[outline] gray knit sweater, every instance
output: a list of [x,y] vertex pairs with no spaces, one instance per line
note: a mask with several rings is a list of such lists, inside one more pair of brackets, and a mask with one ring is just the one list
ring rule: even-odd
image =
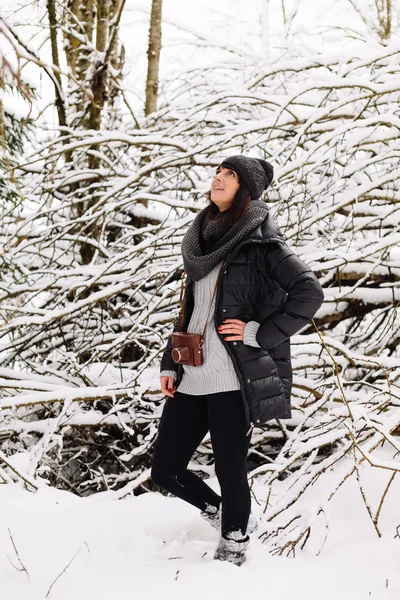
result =
[[[183,393],[195,395],[200,395],[240,389],[240,383],[230,357],[215,329],[214,321],[215,297],[214,297],[206,327],[203,350],[204,363],[196,367],[183,365],[183,376],[177,390]],[[193,333],[202,333],[216,280],[221,263],[218,263],[205,277],[193,283],[194,291],[194,307],[187,331]],[[251,321],[246,324],[244,331],[243,343],[256,347],[260,347],[256,340],[256,335],[260,324],[255,321]],[[160,376],[171,376],[176,378],[176,372],[171,370],[165,370],[160,372]],[[237,341],[230,341],[231,345]],[[231,334],[226,334],[229,339]]]

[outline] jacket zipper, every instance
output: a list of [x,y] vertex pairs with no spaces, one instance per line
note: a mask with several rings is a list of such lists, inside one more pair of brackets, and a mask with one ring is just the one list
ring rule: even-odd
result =
[[[240,369],[237,363],[236,358],[228,343],[221,339],[222,343],[224,344],[227,349],[228,354],[230,355],[233,363],[236,367],[236,371],[241,381],[241,384],[244,390],[245,384]],[[247,431],[246,436],[251,432],[254,427],[252,409],[250,402],[248,401],[246,396],[246,403],[250,418],[250,429]],[[220,295],[220,291],[222,279],[222,277],[218,283],[216,294],[215,303],[215,309],[218,305],[218,300]],[[214,325],[216,328],[216,319],[217,317],[216,310],[214,310]],[[225,264],[223,270],[223,274],[226,269],[227,264]],[[242,398],[243,401],[243,395]]]

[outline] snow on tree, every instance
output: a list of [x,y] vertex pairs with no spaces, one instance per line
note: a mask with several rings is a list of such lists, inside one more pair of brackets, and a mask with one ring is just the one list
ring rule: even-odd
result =
[[[270,489],[263,538],[276,552],[293,553],[309,539],[314,524],[322,520],[328,532],[328,502],[348,477],[357,476],[365,504],[378,535],[380,506],[373,506],[364,493],[359,466],[365,461],[387,471],[388,481],[382,503],[399,468],[399,316],[399,132],[400,46],[395,40],[384,45],[368,39],[348,42],[344,36],[328,54],[293,43],[283,55],[261,58],[232,50],[216,64],[192,66],[164,84],[157,111],[135,122],[120,104],[117,119],[107,120],[104,105],[96,126],[85,125],[92,108],[86,101],[96,53],[84,35],[72,35],[85,47],[80,60],[87,63],[87,73],[70,94],[65,114],[72,121],[50,140],[41,138],[19,164],[25,171],[25,204],[17,221],[3,211],[1,233],[6,265],[0,296],[1,324],[0,382],[3,394],[0,433],[3,460],[9,463],[0,473],[4,480],[21,476],[42,478],[83,495],[107,488],[120,497],[149,487],[151,448],[162,403],[158,378],[160,358],[177,316],[182,261],[179,243],[196,213],[203,208],[212,173],[223,156],[239,153],[266,158],[274,164],[276,175],[267,199],[289,245],[315,270],[325,290],[325,301],[312,323],[291,339],[294,374],[291,421],[274,421],[254,430],[249,458],[251,479],[256,478]],[[305,506],[305,491],[334,469],[336,477],[335,487],[322,488],[320,506]],[[210,440],[206,439],[195,457],[196,469],[208,474],[212,463]],[[384,443],[393,449],[393,462],[380,461],[378,449]],[[290,478],[290,492],[279,496],[279,479]],[[101,59],[101,73],[110,67]],[[73,105],[81,107],[74,117]]]

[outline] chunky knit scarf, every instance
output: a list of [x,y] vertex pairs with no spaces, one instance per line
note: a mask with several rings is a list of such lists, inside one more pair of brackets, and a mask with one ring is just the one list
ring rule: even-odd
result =
[[214,220],[206,218],[207,207],[201,210],[190,225],[182,241],[181,248],[185,273],[193,280],[198,281],[206,275],[232,251],[243,238],[261,224],[270,212],[265,202],[261,200],[251,200],[247,210],[238,220],[229,231],[222,235],[227,218],[228,210],[221,212],[218,219]]

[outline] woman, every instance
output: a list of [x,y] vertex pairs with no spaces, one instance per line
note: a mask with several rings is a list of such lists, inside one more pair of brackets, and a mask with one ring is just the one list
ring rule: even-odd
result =
[[[172,341],[170,337],[162,358],[160,377],[162,391],[167,397],[161,418],[152,467],[152,480],[160,487],[199,508],[203,517],[221,532],[214,558],[240,565],[245,561],[245,550],[249,543],[251,498],[247,477],[247,455],[253,427],[274,418],[291,418],[290,398],[292,383],[290,351],[290,337],[311,321],[323,300],[323,291],[314,273],[286,244],[278,226],[260,196],[273,180],[273,167],[264,160],[235,155],[224,160],[216,170],[208,196],[209,205],[199,212],[188,229],[182,242],[183,263],[186,275],[182,330],[202,334],[220,266],[224,262],[206,326],[203,353],[204,363],[199,366],[185,366],[172,360]],[[217,494],[201,479],[186,468],[191,457],[209,429],[221,495]]]

